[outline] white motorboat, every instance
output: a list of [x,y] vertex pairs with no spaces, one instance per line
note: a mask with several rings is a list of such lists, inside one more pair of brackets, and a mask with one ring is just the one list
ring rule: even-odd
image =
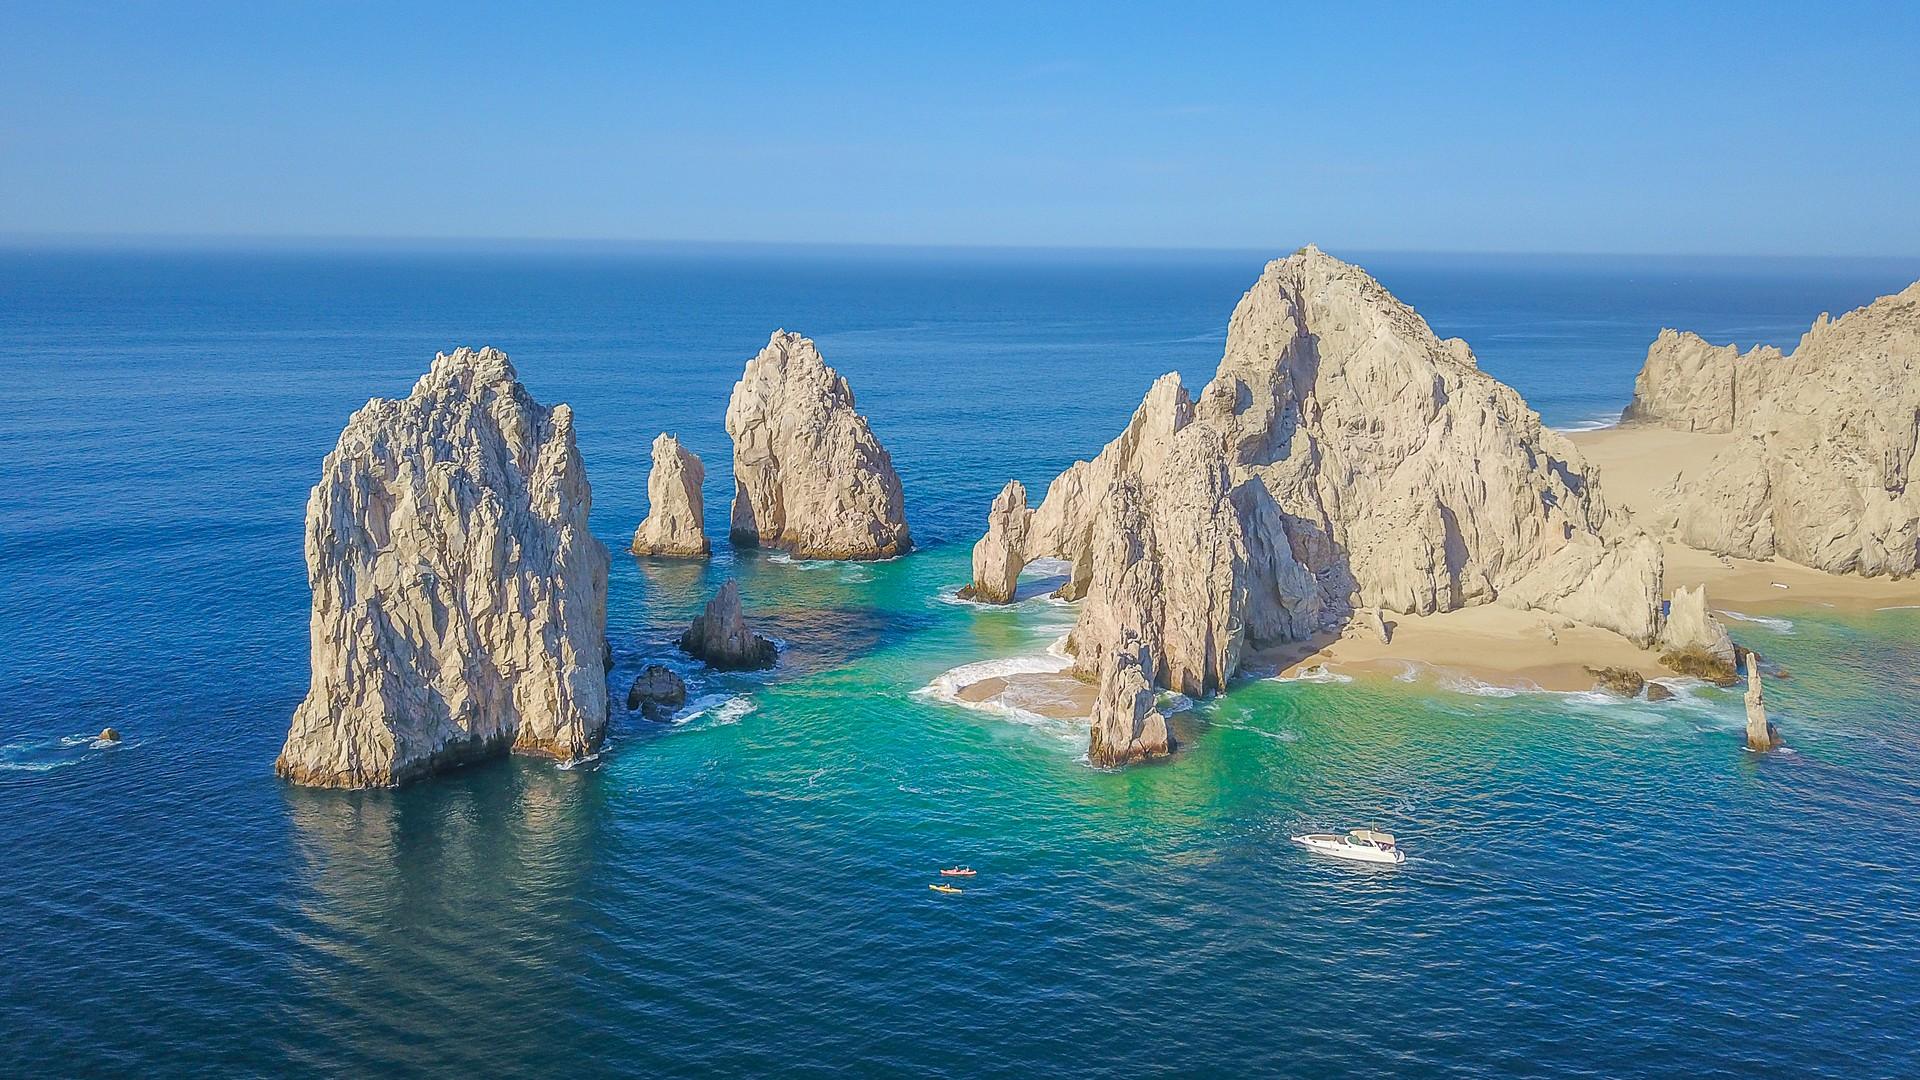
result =
[[1339,858],[1372,863],[1399,864],[1404,861],[1404,854],[1396,845],[1395,838],[1390,834],[1369,829],[1356,829],[1344,834],[1323,833],[1294,836],[1293,841],[1315,852]]

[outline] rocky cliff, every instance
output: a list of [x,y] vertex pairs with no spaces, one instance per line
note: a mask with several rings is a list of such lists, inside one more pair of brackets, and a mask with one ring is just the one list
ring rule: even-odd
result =
[[1139,639],[1130,636],[1106,653],[1102,661],[1090,723],[1088,762],[1099,767],[1114,767],[1171,754],[1176,747],[1167,718],[1155,708],[1155,694],[1148,678],[1155,666]]
[[337,787],[390,786],[477,758],[510,750],[573,760],[595,750],[609,715],[604,673],[607,549],[587,530],[591,495],[567,405],[541,407],[522,387],[505,353],[463,349],[437,359],[405,400],[373,400],[351,417],[308,500],[305,547],[311,591],[311,689],[296,711],[275,771],[297,783]]
[[652,446],[652,462],[647,484],[649,512],[634,534],[630,550],[639,555],[703,558],[710,554],[710,544],[704,532],[702,487],[704,480],[704,467],[698,456],[683,447],[674,435],[663,433],[657,436]]
[[1750,559],[1780,557],[1831,572],[1903,576],[1920,565],[1920,486],[1909,483],[1920,463],[1920,283],[1834,320],[1823,314],[1790,354],[1759,348],[1736,358],[1731,347],[1715,350],[1691,335],[1661,334],[1639,377],[1629,417],[1689,430],[1729,432],[1739,437],[1702,467],[1683,472],[1661,493],[1654,524],[1690,546]]
[[730,535],[737,546],[785,549],[797,557],[827,559],[882,559],[902,554],[912,547],[901,486],[888,455],[859,413],[846,380],[825,364],[811,339],[778,330],[764,349],[749,362],[731,397],[724,424],[734,443],[735,492]]
[[1232,313],[1224,359],[1196,400],[1173,374],[1157,380],[1123,432],[1090,461],[1077,462],[1055,479],[1036,510],[1006,491],[977,553],[973,590],[985,599],[1005,595],[1021,564],[1046,555],[1067,558],[1075,567],[1065,594],[1086,597],[1069,643],[1084,675],[1099,676],[1107,654],[1138,636],[1155,667],[1152,681],[1192,694],[1221,688],[1249,646],[1303,637],[1345,623],[1360,606],[1420,615],[1493,601],[1559,613],[1649,645],[1658,634],[1661,562],[1658,544],[1611,514],[1580,452],[1541,423],[1516,392],[1480,371],[1464,341],[1439,339],[1419,316],[1361,270],[1310,247],[1270,265]]

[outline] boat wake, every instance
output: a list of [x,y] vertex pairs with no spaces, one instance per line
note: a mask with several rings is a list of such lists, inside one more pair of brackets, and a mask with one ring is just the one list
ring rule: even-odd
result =
[[1793,634],[1794,626],[1792,621],[1782,618],[1751,615],[1731,610],[1719,609],[1715,612],[1721,616],[1741,622],[1756,625],[1783,634]]

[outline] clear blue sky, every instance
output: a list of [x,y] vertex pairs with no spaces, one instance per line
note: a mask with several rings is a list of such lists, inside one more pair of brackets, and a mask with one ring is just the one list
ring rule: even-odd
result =
[[519,9],[472,4],[22,4],[0,0],[0,233],[743,241],[1281,248],[1312,240],[1337,249],[1920,255],[1920,17],[1914,6],[1726,5],[1265,3],[1173,13],[1043,5],[843,8],[829,4]]

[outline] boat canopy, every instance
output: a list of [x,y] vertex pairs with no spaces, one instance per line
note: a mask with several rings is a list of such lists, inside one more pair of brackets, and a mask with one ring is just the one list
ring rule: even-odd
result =
[[1350,830],[1349,836],[1358,841],[1393,846],[1396,839],[1390,834],[1369,829]]

